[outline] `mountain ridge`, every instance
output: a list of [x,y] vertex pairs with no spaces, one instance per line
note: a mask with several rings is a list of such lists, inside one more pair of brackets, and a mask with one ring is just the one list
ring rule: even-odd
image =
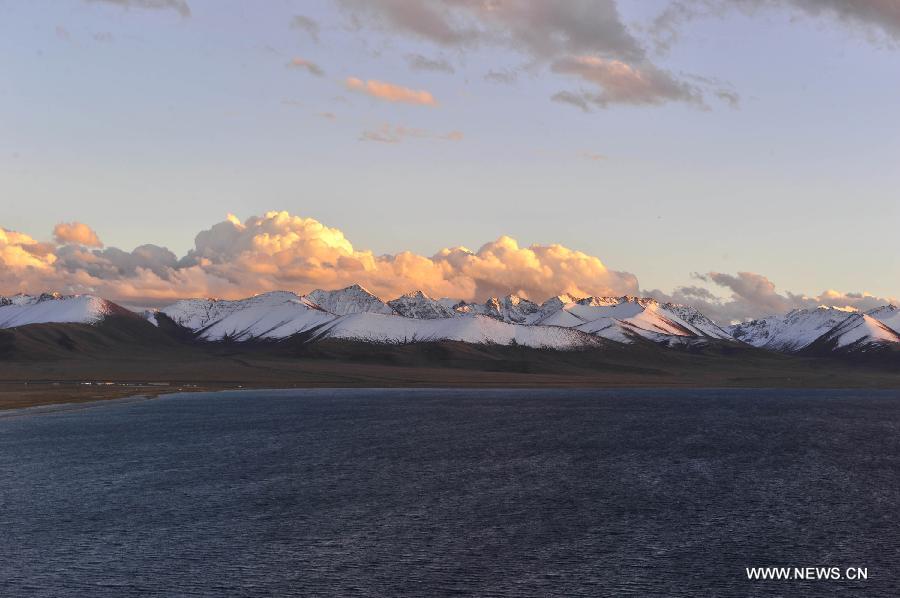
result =
[[[386,302],[359,285],[328,291],[319,289],[303,296],[289,291],[273,291],[238,300],[208,299],[185,299],[141,316],[157,328],[165,318],[185,336],[204,342],[281,341],[301,335],[307,343],[333,339],[379,344],[402,344],[450,341],[477,344],[518,345],[559,350],[593,349],[610,342],[615,346],[647,341],[666,347],[699,346],[717,342],[736,343],[784,353],[832,351],[838,353],[900,347],[900,309],[890,304],[861,313],[829,307],[793,310],[781,316],[770,316],[722,328],[694,307],[635,296],[596,296],[577,298],[569,294],[558,295],[538,304],[516,294],[490,298],[482,304],[433,298],[419,290]],[[43,294],[0,297],[0,329],[43,324],[96,324],[113,314],[141,317],[112,302],[92,295]]]

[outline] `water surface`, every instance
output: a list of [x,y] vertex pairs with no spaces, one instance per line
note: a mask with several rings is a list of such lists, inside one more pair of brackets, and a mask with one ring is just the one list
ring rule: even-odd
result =
[[[309,390],[182,395],[141,402],[113,402],[55,413],[31,413],[0,419],[0,590],[3,596],[271,595],[332,596],[535,595],[584,596],[900,595],[900,393],[861,391],[653,390]],[[745,566],[867,566],[869,582],[748,582]]]

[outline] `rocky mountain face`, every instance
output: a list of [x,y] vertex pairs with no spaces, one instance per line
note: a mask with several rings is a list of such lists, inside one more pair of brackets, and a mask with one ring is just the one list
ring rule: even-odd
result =
[[448,318],[456,315],[452,307],[449,307],[440,301],[432,298],[421,291],[406,294],[387,303],[397,314],[407,318],[422,319],[429,319]]
[[307,300],[328,312],[337,315],[345,315],[359,313],[368,313],[395,314],[394,310],[378,297],[359,285],[352,285],[344,289],[328,291],[324,290],[314,290],[306,296]]

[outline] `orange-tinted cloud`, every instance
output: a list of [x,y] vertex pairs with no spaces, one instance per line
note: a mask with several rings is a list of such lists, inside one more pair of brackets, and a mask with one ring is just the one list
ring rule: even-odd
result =
[[348,77],[345,82],[346,86],[349,90],[365,93],[380,100],[421,105],[433,106],[437,105],[437,101],[430,92],[423,90],[416,90],[385,82],[374,80],[364,81],[354,77]]
[[103,244],[95,231],[85,224],[78,222],[56,224],[53,233],[55,241],[60,244],[78,244],[91,247],[102,247]]
[[20,271],[24,270],[41,271],[49,269],[56,260],[52,252],[52,247],[39,242],[28,235],[0,228],[0,271]]
[[598,93],[584,92],[578,94],[571,92],[562,92],[554,96],[555,100],[574,104],[586,110],[589,104],[604,107],[612,104],[652,105],[672,101],[681,101],[700,105],[704,104],[702,93],[694,86],[676,78],[669,73],[649,64],[635,66],[622,61],[591,56],[576,56],[558,60],[551,66],[554,72],[579,76],[584,80],[598,87]]
[[130,252],[110,248],[90,250],[82,245],[49,246],[40,244],[29,236],[3,230],[0,239],[0,293],[58,291],[94,293],[116,300],[159,303],[189,296],[213,296],[233,298],[279,289],[307,292],[317,288],[332,289],[358,283],[389,299],[418,288],[431,295],[474,300],[515,292],[539,301],[563,291],[583,296],[634,293],[638,290],[637,279],[629,273],[610,270],[599,258],[557,244],[523,246],[505,235],[474,251],[461,247],[446,248],[429,257],[406,251],[386,256],[355,248],[339,229],[285,212],[271,212],[241,221],[233,215],[196,235],[194,249],[180,259],[163,247],[145,244]]

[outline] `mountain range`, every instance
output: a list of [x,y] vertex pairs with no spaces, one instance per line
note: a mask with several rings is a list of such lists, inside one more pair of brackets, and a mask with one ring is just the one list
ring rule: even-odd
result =
[[804,309],[723,327],[690,306],[631,296],[578,298],[564,293],[539,304],[514,294],[477,303],[432,298],[419,290],[386,302],[357,284],[340,290],[317,290],[303,296],[287,291],[270,292],[239,300],[185,299],[159,310],[136,314],[108,300],[90,295],[62,295],[54,293],[0,297],[0,328],[68,324],[96,325],[103,321],[139,318],[155,327],[175,332],[181,337],[204,342],[293,341],[313,343],[330,339],[376,344],[411,344],[449,341],[481,345],[520,346],[539,349],[570,350],[605,348],[648,342],[664,348],[689,348],[721,343],[749,346],[782,353],[860,355],[900,350],[900,309],[890,304],[862,314],[831,307]]

